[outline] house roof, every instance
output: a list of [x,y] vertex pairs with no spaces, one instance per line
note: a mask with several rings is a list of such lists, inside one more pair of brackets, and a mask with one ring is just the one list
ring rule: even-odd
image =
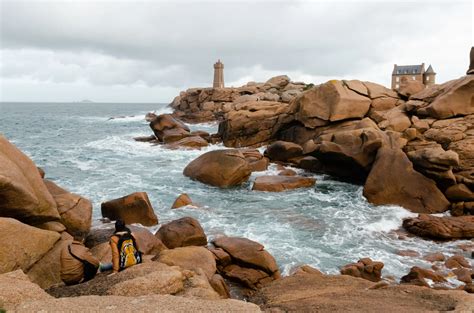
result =
[[396,65],[394,68],[393,73],[391,73],[395,75],[410,74],[422,74],[423,65]]
[[425,72],[425,73],[432,74],[436,74],[433,69],[431,65],[430,64],[428,68]]

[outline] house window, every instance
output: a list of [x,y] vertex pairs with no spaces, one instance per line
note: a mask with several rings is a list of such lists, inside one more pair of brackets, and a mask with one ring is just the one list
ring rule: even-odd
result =
[[400,78],[398,77],[396,77],[396,82],[399,82]]
[[427,76],[426,79],[426,81],[429,81],[429,78],[431,77]]
[[396,84],[395,87],[397,89],[399,89],[399,84]]
[[414,76],[412,76],[412,80],[416,80],[416,77]]

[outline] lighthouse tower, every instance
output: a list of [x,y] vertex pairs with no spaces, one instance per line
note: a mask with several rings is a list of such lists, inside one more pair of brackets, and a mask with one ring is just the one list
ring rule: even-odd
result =
[[224,78],[223,71],[224,67],[223,63],[219,60],[214,64],[214,75],[213,88],[224,88]]

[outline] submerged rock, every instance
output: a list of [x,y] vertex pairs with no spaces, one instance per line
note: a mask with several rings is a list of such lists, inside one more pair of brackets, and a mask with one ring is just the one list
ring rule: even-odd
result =
[[183,193],[175,200],[171,208],[174,209],[190,205],[192,205],[192,201],[190,197],[185,193]]
[[446,282],[446,279],[441,275],[431,270],[425,269],[416,266],[411,268],[409,273],[401,278],[401,284],[409,284],[427,287],[431,287],[426,280],[428,279],[435,283],[441,283]]
[[314,186],[316,181],[314,178],[297,176],[277,175],[279,176],[261,176],[257,177],[251,190],[261,191],[280,192],[286,190],[300,188],[304,188]]
[[384,265],[382,262],[373,261],[369,258],[362,258],[357,263],[353,263],[343,266],[340,271],[342,275],[348,275],[365,279],[370,281],[377,282],[381,280],[381,272]]
[[410,232],[418,236],[434,239],[448,240],[459,239],[469,239],[474,238],[474,216],[444,217],[438,217],[426,214],[421,214],[415,218],[408,218],[403,221],[403,227]]

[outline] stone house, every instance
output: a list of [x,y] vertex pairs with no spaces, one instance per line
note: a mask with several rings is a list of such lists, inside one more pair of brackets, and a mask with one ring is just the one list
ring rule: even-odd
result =
[[428,68],[425,72],[425,64],[423,63],[420,65],[400,65],[394,64],[394,68],[392,74],[392,79],[391,88],[394,90],[399,90],[401,82],[403,78],[410,80],[418,81],[422,83],[426,86],[435,84],[435,78],[436,74],[430,64]]

